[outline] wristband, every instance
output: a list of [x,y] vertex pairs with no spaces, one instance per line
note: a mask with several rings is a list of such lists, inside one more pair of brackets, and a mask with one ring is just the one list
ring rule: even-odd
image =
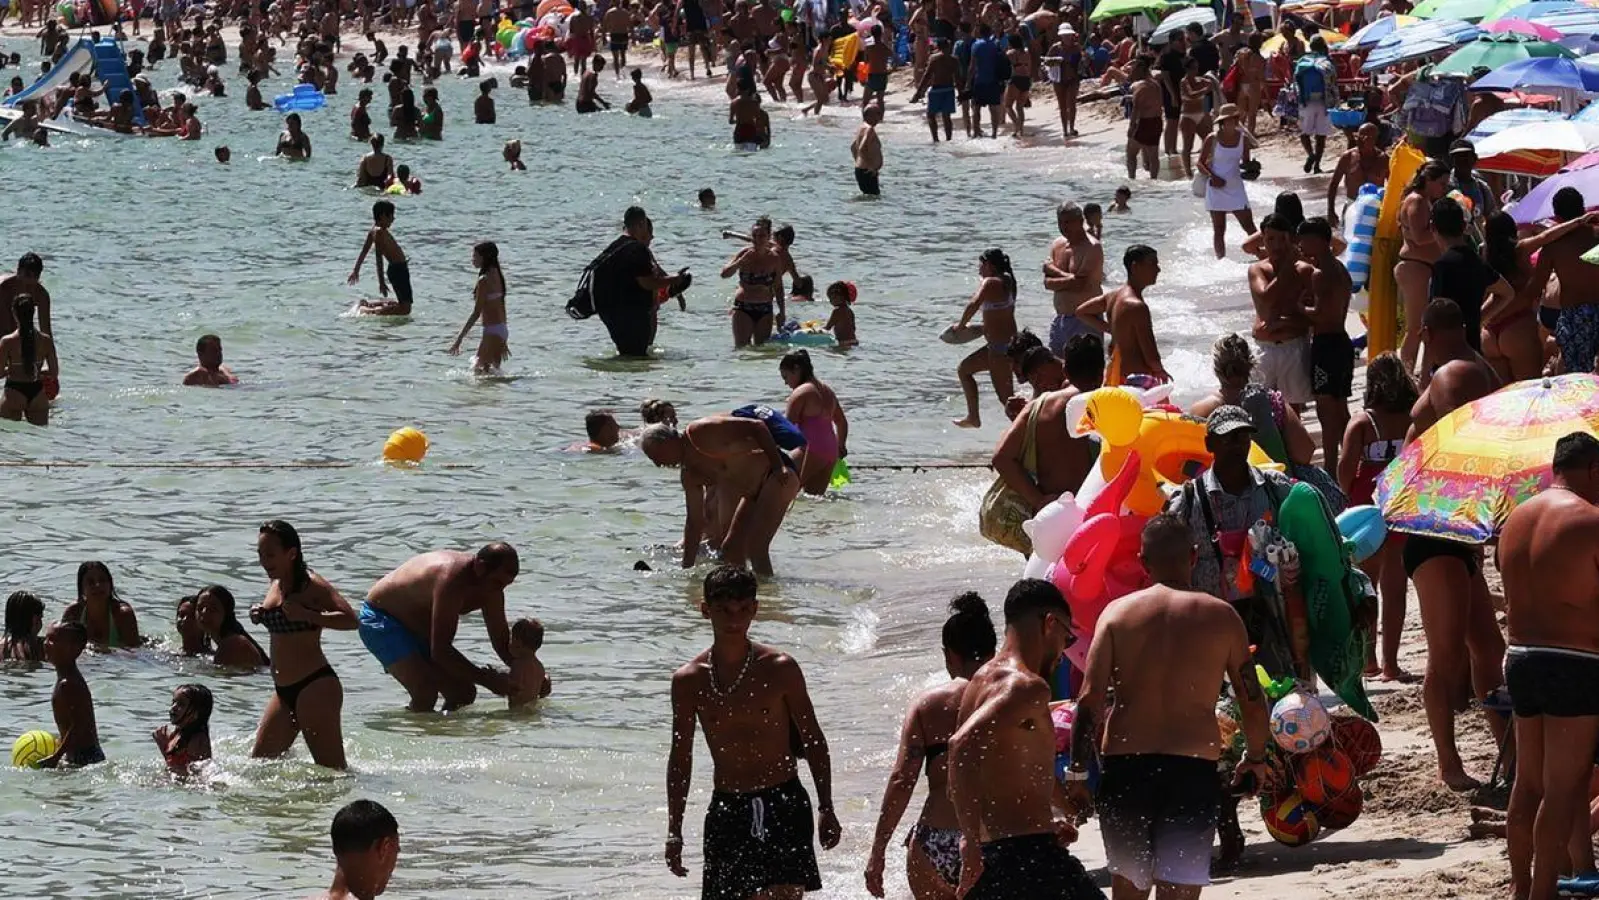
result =
[[1075,770],[1071,768],[1067,768],[1062,776],[1062,781],[1068,783],[1081,783],[1086,782],[1089,778],[1088,772],[1081,770]]
[[679,835],[668,835],[665,842],[669,846],[679,846],[683,844],[683,838]]

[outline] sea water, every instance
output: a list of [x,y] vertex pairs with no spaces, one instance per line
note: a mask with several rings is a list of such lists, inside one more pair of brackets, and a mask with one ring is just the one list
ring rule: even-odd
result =
[[[993,476],[985,469],[873,470],[871,464],[986,463],[1003,422],[984,376],[981,431],[952,428],[964,411],[954,368],[966,351],[936,341],[975,289],[978,254],[994,245],[1011,254],[1021,286],[1018,322],[1044,334],[1053,313],[1040,276],[1059,200],[1108,202],[1125,175],[1118,152],[1015,147],[1007,140],[931,145],[918,114],[891,95],[881,200],[858,198],[851,174],[852,109],[799,122],[796,106],[774,106],[771,151],[733,153],[720,92],[663,84],[649,64],[655,119],[528,106],[521,91],[498,90],[499,124],[471,124],[476,82],[443,78],[444,142],[388,145],[426,183],[423,195],[398,198],[394,234],[409,256],[417,301],[408,322],[340,315],[377,292],[369,261],[356,288],[344,284],[369,223],[373,194],[348,188],[364,145],[346,138],[354,84],[304,118],[315,156],[305,165],[271,160],[280,117],[244,109],[242,79],[229,76],[230,99],[199,98],[204,141],[52,137],[53,147],[0,146],[0,257],[44,255],[63,385],[48,429],[0,423],[0,461],[92,463],[89,467],[0,468],[0,594],[24,588],[46,596],[50,620],[72,599],[78,563],[105,560],[153,646],[84,658],[108,764],[72,774],[0,769],[1,896],[114,898],[304,896],[327,883],[331,814],[358,796],[380,800],[400,819],[403,845],[392,895],[459,898],[696,897],[710,764],[699,742],[685,833],[690,879],[676,880],[663,865],[669,675],[710,642],[697,602],[704,571],[676,567],[683,501],[677,477],[640,456],[573,454],[586,410],[611,407],[627,425],[646,396],[673,400],[684,420],[785,397],[776,347],[733,351],[727,314],[734,283],[716,277],[739,245],[718,237],[765,214],[798,229],[793,256],[819,287],[844,278],[860,285],[858,349],[811,349],[818,376],[834,386],[849,416],[854,483],[829,498],[797,500],[773,549],[779,577],[763,584],[755,635],[799,659],[830,744],[843,845],[821,856],[827,898],[866,897],[860,874],[906,703],[943,677],[937,634],[952,594],[977,588],[997,610],[1022,561],[976,535],[976,505]],[[405,695],[349,632],[325,632],[323,646],[343,681],[348,774],[318,770],[300,745],[287,760],[250,761],[251,733],[272,688],[268,674],[231,675],[173,653],[176,599],[216,581],[251,606],[266,587],[253,550],[260,521],[286,518],[303,534],[306,560],[356,604],[375,580],[416,552],[508,540],[521,552],[521,576],[507,593],[510,615],[542,618],[554,694],[536,713],[512,715],[492,696],[451,717],[405,713]],[[1189,398],[1209,389],[1207,346],[1222,331],[1247,327],[1240,261],[1210,261],[1208,225],[1184,183],[1136,183],[1132,214],[1106,216],[1107,286],[1120,282],[1122,250],[1143,241],[1162,251],[1162,280],[1149,294],[1159,339]],[[687,312],[663,308],[657,359],[619,364],[597,320],[573,322],[561,310],[581,269],[618,231],[622,210],[636,203],[650,211],[660,263],[695,271]],[[457,358],[445,351],[471,310],[473,243],[497,241],[506,278],[511,354],[501,380],[471,377],[472,334]],[[216,774],[198,785],[171,782],[148,735],[165,721],[172,687],[198,679],[215,691]],[[0,740],[51,723],[49,670],[0,669]],[[216,332],[242,385],[221,391],[179,388],[198,335]],[[408,472],[373,464],[388,433],[412,424],[433,440],[427,466]],[[164,469],[182,461],[354,462],[344,469]],[[494,656],[475,616],[457,643],[480,663]],[[520,137],[528,172],[507,173],[499,148]],[[605,73],[600,89],[620,109],[630,91]],[[799,319],[827,318],[821,302],[790,307]],[[717,191],[715,212],[694,208],[700,187]],[[903,886],[899,845],[892,847],[888,880]],[[153,73],[158,89],[177,87],[171,63]],[[1095,836],[1079,846],[1089,861],[1103,858]],[[234,162],[217,165],[212,148],[226,143]],[[262,86],[268,96],[290,89],[282,77]]]

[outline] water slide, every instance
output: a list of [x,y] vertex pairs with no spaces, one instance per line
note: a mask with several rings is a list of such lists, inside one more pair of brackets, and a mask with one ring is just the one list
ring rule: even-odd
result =
[[59,62],[33,84],[19,93],[0,101],[0,105],[11,107],[19,106],[24,101],[42,98],[58,87],[65,85],[73,73],[91,71],[95,64],[95,56],[94,45],[87,39],[80,39]]
[[[96,79],[103,85],[108,104],[125,91],[133,91],[133,86],[120,45],[107,37],[96,44],[87,39],[81,39],[74,44],[60,62],[22,92],[0,101],[0,105],[15,107],[28,100],[42,98],[58,87],[65,85],[73,74],[81,72],[93,72]],[[135,92],[134,109],[134,122],[141,126],[147,124]]]
[[142,106],[133,87],[120,44],[109,38],[105,38],[92,45],[93,58],[96,76],[102,83],[108,103],[113,102],[125,91],[133,93],[133,120],[139,127],[147,124],[142,111]]

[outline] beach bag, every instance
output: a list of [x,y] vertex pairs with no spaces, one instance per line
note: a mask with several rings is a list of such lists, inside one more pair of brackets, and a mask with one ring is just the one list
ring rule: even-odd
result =
[[[983,497],[979,512],[979,532],[985,539],[1028,556],[1032,555],[1032,542],[1022,528],[1022,523],[1032,518],[1037,512],[1017,493],[1008,486],[1002,476],[996,476],[994,482]],[[1041,402],[1036,397],[1029,405],[1024,447],[1023,466],[1030,472],[1035,472],[1037,463],[1036,431]]]
[[1464,80],[1446,77],[1417,82],[1408,90],[1401,112],[1402,125],[1417,136],[1425,138],[1437,138],[1462,132],[1464,126],[1466,85]]
[[594,316],[597,311],[594,303],[592,290],[593,274],[595,270],[612,256],[626,242],[635,239],[625,235],[613,242],[583,270],[573,295],[565,307],[567,313],[573,320],[583,320]]
[[1327,97],[1327,82],[1326,75],[1319,66],[1317,58],[1308,55],[1299,59],[1294,72],[1294,80],[1301,103],[1324,103]]
[[1202,199],[1206,197],[1209,184],[1209,180],[1207,175],[1203,171],[1196,169],[1191,185],[1191,191],[1194,197]]
[[1221,89],[1225,99],[1231,102],[1236,102],[1240,88],[1241,78],[1241,71],[1238,64],[1234,62],[1221,82]]

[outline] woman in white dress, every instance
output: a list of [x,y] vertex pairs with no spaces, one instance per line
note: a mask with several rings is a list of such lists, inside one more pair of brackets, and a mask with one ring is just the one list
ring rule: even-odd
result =
[[1240,112],[1235,104],[1225,104],[1216,111],[1215,120],[1216,132],[1205,139],[1197,166],[1206,178],[1205,205],[1212,219],[1214,253],[1219,260],[1226,254],[1225,236],[1227,214],[1235,215],[1246,235],[1253,234],[1255,227],[1241,171],[1243,164],[1250,159],[1250,149],[1253,137],[1241,128]]

